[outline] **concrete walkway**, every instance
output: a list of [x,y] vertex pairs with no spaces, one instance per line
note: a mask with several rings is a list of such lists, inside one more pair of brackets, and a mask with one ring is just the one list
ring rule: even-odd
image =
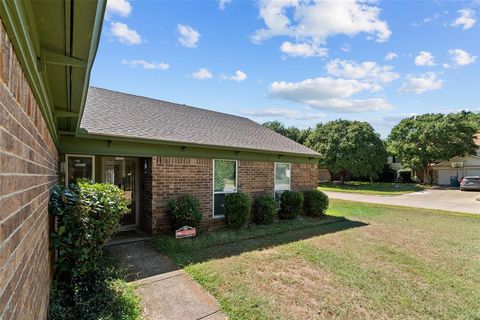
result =
[[197,320],[201,319],[208,320],[228,319],[221,311],[216,300],[195,282],[182,270],[178,269],[170,259],[152,248],[148,241],[111,245],[107,249],[113,256],[117,257],[122,268],[126,269],[128,275],[127,279],[137,285],[136,293],[140,296],[143,310],[143,315],[146,320]]
[[458,212],[467,213],[480,214],[480,201],[476,201],[475,198],[480,196],[480,192],[463,192],[459,190],[430,189],[425,191],[393,196],[373,195],[324,191],[330,198],[362,202],[401,206],[422,208]]

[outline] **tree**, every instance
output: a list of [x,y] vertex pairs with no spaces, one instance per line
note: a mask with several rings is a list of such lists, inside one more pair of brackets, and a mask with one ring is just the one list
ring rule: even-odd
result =
[[387,155],[384,143],[379,136],[370,125],[366,122],[342,120],[341,119],[322,124],[318,124],[307,139],[306,146],[315,150],[321,154],[320,164],[327,167],[330,172],[334,174],[339,174],[341,182],[343,183],[348,173],[357,176],[367,177],[371,180],[377,178],[387,160]]
[[467,112],[459,112],[461,113],[441,114],[425,114],[404,119],[392,129],[388,139],[388,151],[394,155],[401,161],[404,166],[416,171],[423,173],[423,182],[430,182],[433,180],[431,174],[429,176],[429,167],[437,162],[446,161],[455,156],[463,156],[467,154],[475,154],[476,148],[473,136],[479,130],[478,125],[479,114]]
[[308,128],[303,130],[297,128],[293,126],[288,127],[288,128],[284,126],[281,122],[277,121],[270,121],[272,122],[267,122],[263,123],[263,125],[271,130],[276,132],[288,138],[301,144],[304,144],[309,134],[311,133],[312,129]]

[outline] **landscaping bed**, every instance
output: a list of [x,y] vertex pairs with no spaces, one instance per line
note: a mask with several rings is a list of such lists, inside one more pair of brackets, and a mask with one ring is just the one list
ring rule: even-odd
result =
[[232,319],[304,319],[399,318],[476,319],[480,317],[479,299],[480,293],[480,265],[475,257],[480,257],[480,216],[418,209],[350,202],[332,199],[328,213],[331,218],[295,220],[236,231],[221,231],[202,235],[195,239],[176,241],[170,238],[159,237],[154,240],[156,248],[167,254],[218,300],[224,312]]
[[370,194],[383,195],[398,195],[422,191],[426,189],[426,186],[418,184],[404,183],[381,183],[359,182],[346,182],[342,184],[338,183],[330,182],[323,182],[318,185],[318,190],[325,191],[343,192],[352,193]]

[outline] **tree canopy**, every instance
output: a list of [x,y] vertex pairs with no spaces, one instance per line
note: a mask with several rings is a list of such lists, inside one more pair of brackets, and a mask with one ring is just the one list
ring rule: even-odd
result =
[[397,157],[405,167],[424,173],[424,182],[431,182],[425,180],[429,166],[438,161],[445,161],[455,156],[462,156],[468,154],[475,154],[476,148],[473,137],[480,129],[480,114],[468,112],[459,112],[461,113],[441,114],[425,114],[404,119],[392,129],[388,139],[388,151]]
[[312,130],[310,128],[302,130],[297,128],[293,126],[287,127],[280,122],[278,121],[273,121],[269,122],[266,122],[262,125],[288,138],[301,144],[305,144],[305,142]]
[[340,119],[322,124],[318,124],[307,139],[306,145],[320,153],[322,157],[320,163],[328,168],[331,173],[340,174],[342,182],[348,174],[375,179],[382,170],[387,158],[385,146],[379,135],[374,130],[371,125],[366,122],[342,120]]

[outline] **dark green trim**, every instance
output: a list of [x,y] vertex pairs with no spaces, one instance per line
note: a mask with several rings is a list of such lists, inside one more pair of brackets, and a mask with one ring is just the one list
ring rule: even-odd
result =
[[31,22],[27,21],[28,17],[27,11],[31,13],[31,8],[25,8],[29,5],[28,1],[5,1],[0,1],[0,16],[5,27],[6,31],[13,46],[23,72],[29,83],[34,94],[44,119],[55,143],[58,147],[59,142],[55,122],[53,116],[53,107],[52,100],[48,93],[48,90],[42,76],[38,71],[37,58],[37,54],[35,48],[35,43],[39,44],[39,39],[31,39],[37,34],[35,30],[31,31],[35,27]]
[[83,87],[82,98],[79,109],[79,115],[75,129],[75,133],[79,130],[88,91],[91,71],[95,58],[98,48],[103,22],[106,6],[106,0],[98,0],[95,19],[92,35],[89,57],[87,64],[86,71],[85,79]]
[[68,136],[60,136],[60,153],[73,154],[105,155],[118,156],[151,157],[156,156],[175,157],[196,158],[219,159],[249,160],[254,161],[288,162],[295,163],[318,163],[318,158],[306,156],[283,154],[275,154],[264,152],[214,148],[195,146],[175,145],[156,142],[110,140],[104,136],[102,140],[97,137],[96,139]]
[[247,152],[259,154],[273,155],[283,157],[288,156],[296,158],[304,158],[319,159],[320,155],[301,154],[285,152],[279,152],[264,150],[256,150],[236,147],[222,146],[207,145],[190,143],[166,141],[150,139],[132,138],[120,136],[113,136],[90,134],[85,133],[85,129],[80,129],[81,133],[74,135],[78,138],[83,138],[89,140],[98,140],[111,141],[128,142],[136,144],[140,143],[148,145],[161,145],[185,148],[195,148],[226,151],[232,151],[236,153],[243,152]]

